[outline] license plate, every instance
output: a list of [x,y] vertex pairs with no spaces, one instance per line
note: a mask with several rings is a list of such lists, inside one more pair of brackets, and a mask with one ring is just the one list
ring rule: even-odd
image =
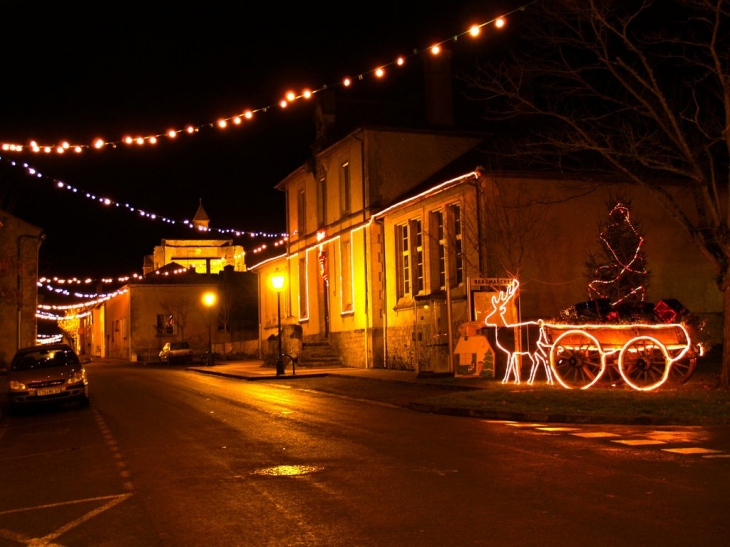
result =
[[36,390],[36,395],[39,396],[43,396],[57,394],[61,393],[61,388],[48,388],[46,389],[40,389]]

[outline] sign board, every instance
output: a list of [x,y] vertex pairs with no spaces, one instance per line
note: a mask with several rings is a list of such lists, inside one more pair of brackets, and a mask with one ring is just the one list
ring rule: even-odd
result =
[[[498,297],[500,292],[505,291],[514,282],[513,278],[469,278],[467,280],[467,295],[469,306],[469,316],[471,321],[483,322],[486,315],[493,311],[492,297]],[[507,307],[507,313],[505,318],[516,323],[516,310],[512,302]]]

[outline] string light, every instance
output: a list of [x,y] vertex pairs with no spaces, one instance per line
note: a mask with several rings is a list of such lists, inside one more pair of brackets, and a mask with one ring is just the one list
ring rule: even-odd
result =
[[[642,250],[644,242],[644,237],[640,235],[631,221],[628,207],[622,203],[617,203],[608,215],[610,219],[617,219],[612,223],[605,226],[599,237],[615,262],[611,264],[599,266],[595,273],[597,277],[588,284],[588,291],[590,296],[600,299],[609,299],[611,294],[621,294],[618,289],[626,274],[633,274],[646,277],[648,273],[643,266]],[[632,235],[636,244],[633,255],[625,264],[619,252],[609,239],[611,233],[622,234],[622,227],[627,227]],[[615,306],[632,298],[636,295],[639,300],[643,302],[645,298],[645,288],[642,284],[634,287],[626,294],[613,301],[610,305]],[[604,279],[608,275],[610,279]],[[615,275],[611,274],[616,271]]]
[[[0,156],[0,161],[4,161],[14,167],[21,167],[26,174],[34,178],[49,180],[55,188],[77,194],[93,201],[106,207],[114,207],[126,210],[140,217],[159,221],[170,224],[180,224],[194,230],[195,226],[191,220],[175,220],[136,208],[128,203],[121,203],[107,197],[101,197],[91,193],[82,191],[57,179],[44,175],[26,163],[20,164],[13,160]],[[287,238],[289,234],[258,231],[242,230],[234,228],[214,228],[199,226],[198,230],[203,232],[224,234],[230,236],[272,239],[273,238]]]
[[[154,145],[162,138],[175,139],[179,133],[184,132],[194,134],[207,127],[217,127],[224,130],[231,121],[236,125],[242,124],[242,117],[248,120],[252,118],[254,113],[267,112],[271,105],[236,113],[221,119],[196,126],[188,126],[184,129],[169,129],[164,133],[160,133],[135,137],[127,136],[118,141],[112,140],[107,141],[100,137],[96,138],[91,144],[78,143],[72,144],[67,141],[63,141],[59,144],[46,144],[40,145],[34,140],[30,140],[28,147],[18,143],[6,142],[0,142],[0,150],[7,152],[20,153],[29,150],[34,153],[50,153],[55,152],[60,155],[71,149],[76,153],[89,149],[101,149],[107,147],[114,148],[123,143],[129,145],[134,144],[141,145],[150,144]],[[483,27],[491,25],[499,29],[504,27],[507,17],[519,11],[523,11],[530,5],[539,0],[534,0],[494,19],[472,26],[467,30],[448,39],[421,50],[415,48],[412,55],[419,55],[428,49],[433,54],[438,54],[445,43],[451,41],[457,41],[459,37],[469,34],[473,38],[479,36]],[[349,88],[353,81],[348,77],[338,84],[326,85],[314,90],[305,90],[300,96],[292,92],[287,93],[287,98],[280,101],[279,106],[285,108],[293,102],[301,98],[308,99],[313,95],[336,85],[342,85]],[[402,57],[398,57],[395,61],[380,66],[370,71],[362,73],[358,76],[359,81],[371,74],[378,78],[384,77],[389,66],[403,66],[406,60]]]

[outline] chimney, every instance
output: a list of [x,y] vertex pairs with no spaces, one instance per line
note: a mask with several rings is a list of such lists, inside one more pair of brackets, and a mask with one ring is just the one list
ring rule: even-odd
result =
[[453,128],[454,122],[451,59],[452,53],[448,48],[443,48],[438,55],[424,55],[424,76],[426,91],[426,120],[431,126],[442,128]]

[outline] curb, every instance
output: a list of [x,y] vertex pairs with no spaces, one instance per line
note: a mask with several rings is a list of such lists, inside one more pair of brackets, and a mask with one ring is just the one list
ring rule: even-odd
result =
[[471,409],[452,407],[443,407],[417,402],[411,402],[407,407],[412,410],[443,415],[506,421],[558,423],[630,425],[672,425],[672,422],[647,416],[627,417],[590,416],[557,414],[529,413]]

